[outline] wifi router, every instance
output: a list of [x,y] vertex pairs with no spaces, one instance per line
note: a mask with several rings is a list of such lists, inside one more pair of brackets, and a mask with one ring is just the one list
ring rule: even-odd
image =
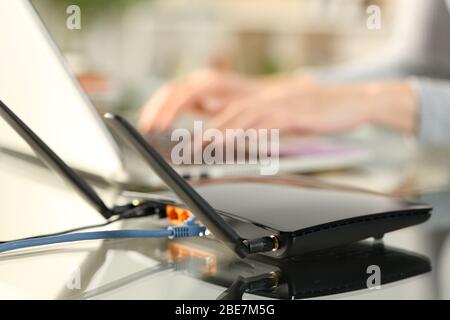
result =
[[[110,127],[139,153],[156,173],[170,188],[174,193],[216,237],[241,257],[256,253],[264,253],[278,258],[282,258],[350,243],[371,237],[380,238],[386,233],[421,223],[430,218],[432,208],[428,205],[403,199],[393,198],[378,194],[353,190],[338,190],[334,187],[318,183],[303,187],[283,182],[275,177],[271,184],[269,178],[257,179],[245,178],[227,183],[208,184],[195,189],[173,170],[170,166],[125,119],[117,115],[107,114],[104,119]],[[273,183],[276,179],[280,183]]]

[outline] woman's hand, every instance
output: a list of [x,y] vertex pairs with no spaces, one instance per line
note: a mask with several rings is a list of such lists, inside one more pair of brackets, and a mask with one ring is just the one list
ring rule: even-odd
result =
[[415,131],[417,114],[417,104],[414,91],[407,82],[382,82],[370,84],[313,85],[303,86],[286,86],[267,88],[262,92],[233,101],[213,118],[211,126],[224,130],[228,128],[276,128],[284,132],[300,134],[325,134],[342,132],[351,130],[367,124],[375,124],[410,133]]
[[412,86],[407,81],[387,82],[377,82],[364,84],[320,84],[305,76],[297,77],[256,80],[212,69],[207,69],[195,73],[184,79],[173,82],[160,89],[142,109],[139,121],[139,128],[144,133],[167,130],[181,112],[196,110],[212,116],[210,127],[222,129],[249,128],[276,128],[284,132],[300,134],[327,134],[348,131],[370,123],[413,134],[416,129],[418,102]]
[[214,114],[222,109],[232,101],[250,95],[256,91],[257,86],[255,81],[234,74],[212,69],[205,69],[197,72],[184,79],[179,80],[169,84],[160,89],[148,102],[142,109],[138,124],[139,129],[144,133],[167,130],[171,125],[175,118],[182,112],[195,110],[210,115]]

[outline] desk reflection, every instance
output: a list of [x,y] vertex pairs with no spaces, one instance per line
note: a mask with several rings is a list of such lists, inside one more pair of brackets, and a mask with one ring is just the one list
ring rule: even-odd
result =
[[[192,239],[180,241],[163,240],[144,242],[138,240],[112,244],[105,241],[99,249],[91,253],[82,265],[81,272],[84,276],[83,286],[78,294],[64,288],[58,298],[64,299],[93,299],[128,286],[134,282],[138,282],[167,271],[179,273],[223,288],[217,299],[241,299],[246,292],[257,296],[278,299],[303,299],[331,295],[365,289],[369,290],[372,285],[384,285],[417,276],[431,271],[430,261],[427,257],[400,249],[386,246],[380,241],[365,241],[334,249],[282,260],[273,259],[267,256],[259,255],[242,260],[235,257],[232,253],[224,252],[224,246],[212,239]],[[90,290],[87,289],[94,274],[103,267],[110,250],[135,251],[159,262],[150,267],[120,278]],[[379,284],[370,280],[374,272],[369,270],[371,265],[379,268]]]

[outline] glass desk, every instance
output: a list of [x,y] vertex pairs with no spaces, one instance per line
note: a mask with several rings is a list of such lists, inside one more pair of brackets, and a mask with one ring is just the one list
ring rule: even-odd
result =
[[[450,189],[444,185],[421,192],[410,184],[408,188],[403,188],[399,193],[417,198],[434,206],[432,218],[424,224],[387,234],[382,241],[369,240],[338,248],[281,261],[259,256],[242,260],[236,259],[227,248],[211,238],[187,239],[173,241],[162,239],[138,239],[95,241],[50,246],[14,252],[0,255],[0,299],[24,298],[29,299],[263,299],[312,299],[450,299],[450,277],[444,270],[450,270],[450,248],[448,238],[450,227]],[[0,191],[2,195],[0,222],[0,241],[56,231],[103,222],[101,216],[92,209],[42,165],[1,152],[0,157]],[[121,188],[108,185],[104,181],[93,179],[92,183],[109,204],[137,194],[123,193]],[[163,224],[151,217],[120,222],[107,228],[160,228]],[[369,266],[380,266],[381,288],[368,288]]]

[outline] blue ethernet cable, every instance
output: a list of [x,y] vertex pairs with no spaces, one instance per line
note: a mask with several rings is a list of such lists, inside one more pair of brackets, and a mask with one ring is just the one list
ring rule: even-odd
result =
[[38,246],[88,240],[102,240],[109,239],[132,238],[167,238],[172,239],[177,238],[203,236],[206,232],[206,228],[196,223],[192,216],[192,219],[188,219],[185,224],[181,226],[169,227],[165,230],[121,230],[71,233],[62,235],[45,237],[41,237],[8,242],[0,245],[0,253],[15,250]]

